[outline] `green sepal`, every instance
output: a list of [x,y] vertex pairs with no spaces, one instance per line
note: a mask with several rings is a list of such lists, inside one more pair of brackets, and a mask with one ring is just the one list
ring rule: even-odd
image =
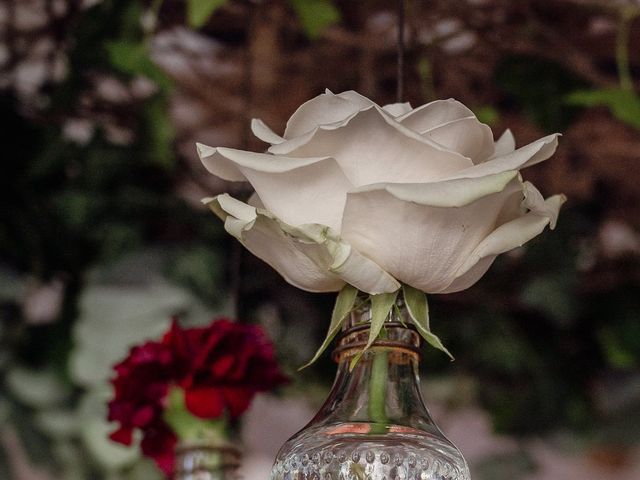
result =
[[371,306],[371,323],[368,341],[363,350],[356,355],[351,361],[350,365],[350,369],[353,369],[360,359],[363,353],[371,347],[371,346],[378,337],[383,327],[385,321],[395,304],[398,293],[398,291],[391,293],[384,293],[370,296]]
[[426,294],[419,290],[407,285],[402,285],[403,293],[406,306],[410,316],[420,335],[432,346],[448,355],[453,362],[454,357],[442,343],[440,339],[430,331],[429,316],[429,312]]
[[329,328],[326,337],[324,341],[317,351],[314,356],[309,362],[298,369],[301,370],[313,364],[323,353],[340,330],[341,327],[344,320],[353,308],[357,297],[358,291],[355,287],[347,284],[340,291],[336,299]]

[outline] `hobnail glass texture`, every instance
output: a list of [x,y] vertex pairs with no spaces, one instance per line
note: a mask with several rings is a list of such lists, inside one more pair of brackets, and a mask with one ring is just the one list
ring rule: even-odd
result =
[[213,445],[206,443],[190,443],[179,445],[176,449],[176,462],[173,480],[239,480],[237,472],[240,464],[240,453],[238,449],[233,446],[227,445]]
[[365,309],[353,312],[333,355],[338,363],[338,371],[330,394],[318,413],[307,426],[287,441],[278,452],[269,480],[470,480],[467,464],[460,452],[441,432],[432,419],[421,397],[418,370],[420,336],[409,325],[405,308],[400,304],[386,321],[382,336],[351,370],[350,362],[366,342],[369,332],[370,311]]

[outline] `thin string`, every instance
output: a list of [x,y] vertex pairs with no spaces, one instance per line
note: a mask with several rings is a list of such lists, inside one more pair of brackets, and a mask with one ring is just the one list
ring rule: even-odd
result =
[[[252,116],[253,94],[254,62],[252,48],[252,42],[255,29],[257,3],[252,1],[247,1],[247,29],[246,38],[243,55],[243,74],[242,83],[243,101],[241,143],[242,150],[248,150],[250,145],[250,121]],[[230,261],[230,270],[229,274],[230,280],[230,295],[232,315],[237,321],[242,321],[241,317],[243,313],[241,304],[242,288],[242,278],[243,248],[239,241],[233,242]]]
[[405,0],[397,0],[397,22],[398,26],[397,31],[397,69],[396,100],[399,104],[403,101],[404,93],[404,64],[405,46],[404,42],[405,32]]

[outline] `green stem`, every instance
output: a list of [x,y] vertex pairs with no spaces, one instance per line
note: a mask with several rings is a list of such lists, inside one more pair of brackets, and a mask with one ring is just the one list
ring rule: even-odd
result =
[[616,45],[616,60],[621,89],[629,91],[633,91],[633,81],[629,64],[629,48],[630,32],[633,21],[640,13],[640,9],[630,6],[620,10],[620,22],[617,34]]
[[384,351],[374,351],[374,357],[372,361],[370,382],[369,385],[369,400],[368,411],[370,419],[374,422],[371,432],[375,434],[385,433],[387,429],[388,418],[386,414],[386,399],[388,375],[388,352]]

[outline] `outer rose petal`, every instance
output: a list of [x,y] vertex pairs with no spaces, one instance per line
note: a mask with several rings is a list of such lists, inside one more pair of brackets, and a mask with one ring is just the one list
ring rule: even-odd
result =
[[352,186],[334,159],[326,157],[322,158],[302,158],[282,157],[226,148],[213,148],[202,145],[197,146],[203,163],[209,172],[222,178],[226,174],[235,177],[241,176],[252,184],[266,209],[285,222],[294,225],[310,223],[319,223],[339,230],[347,192]]
[[334,158],[349,180],[356,186],[366,185],[383,182],[427,182],[472,166],[472,162],[458,153],[451,151],[411,130],[404,127],[378,107],[374,106],[357,113],[345,121],[334,125],[328,125],[315,129],[305,136],[270,147],[269,152],[273,154],[301,157],[313,157],[319,152]]
[[510,153],[514,151],[516,146],[515,139],[510,129],[506,129],[500,137],[495,143],[495,151],[493,157],[497,157],[505,155]]
[[274,144],[282,143],[285,139],[274,132],[260,119],[252,119],[251,124],[251,129],[255,136],[261,140],[267,143]]
[[238,418],[241,414],[245,412],[250,405],[252,399],[257,392],[255,389],[246,387],[223,387],[222,392],[225,399],[227,408],[232,419]]
[[559,134],[553,134],[542,138],[516,150],[499,157],[495,157],[489,160],[469,168],[459,171],[452,175],[446,177],[442,177],[441,180],[458,178],[477,178],[502,172],[522,169],[544,161],[553,155],[557,147]]
[[530,212],[498,227],[479,244],[456,273],[457,277],[448,287],[437,293],[450,293],[466,289],[475,283],[488,269],[498,255],[520,246],[540,234],[548,224],[553,230],[560,208],[567,198],[563,195],[554,195],[543,202],[543,205],[531,205],[532,208]]
[[206,419],[213,419],[222,417],[225,406],[225,399],[221,389],[217,387],[203,387],[185,390],[185,406],[190,413],[198,417]]
[[399,117],[396,119],[406,127],[418,132],[424,132],[455,120],[471,117],[475,117],[472,111],[460,102],[450,98],[445,100],[437,100],[423,105]]
[[522,189],[517,170],[478,179],[464,179],[426,184],[386,184],[367,187],[348,194],[343,223],[342,236],[363,254],[375,261],[398,280],[428,293],[439,292],[451,283],[459,266],[484,238],[492,231],[505,202],[516,191]]
[[403,103],[395,103],[386,105],[382,107],[383,110],[393,116],[396,117],[401,116],[413,110],[409,102],[405,102]]
[[266,211],[257,209],[225,194],[204,201],[225,223],[225,229],[243,243],[246,248],[273,267],[291,284],[301,289],[314,292],[337,291],[347,282],[359,289],[372,294],[395,291],[400,287],[399,283],[376,264],[339,239],[329,227],[313,224],[294,227],[281,221]]
[[425,137],[430,139],[449,149],[457,152],[472,159],[474,163],[478,163],[484,159],[489,158],[494,152],[494,148],[493,135],[491,129],[486,125],[479,122],[474,115],[452,121],[420,133]]
[[129,428],[122,427],[115,431],[110,434],[109,438],[115,442],[123,444],[127,446],[131,445],[133,441],[133,429]]
[[289,119],[284,134],[284,139],[290,139],[302,135],[312,130],[316,127],[322,125],[330,124],[344,120],[364,108],[373,105],[373,102],[360,95],[353,91],[346,92],[336,95],[327,90],[326,93],[320,95],[306,102],[299,107]]

